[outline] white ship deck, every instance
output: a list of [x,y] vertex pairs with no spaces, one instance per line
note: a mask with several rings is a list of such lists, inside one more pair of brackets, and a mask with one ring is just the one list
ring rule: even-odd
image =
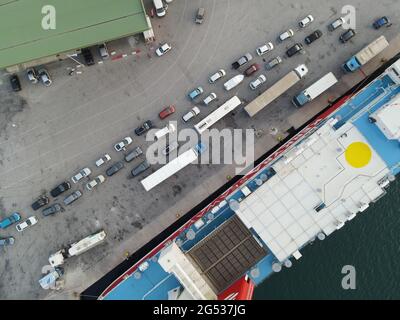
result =
[[316,133],[296,147],[274,164],[273,168],[277,174],[269,180],[255,192],[240,203],[240,209],[235,211],[247,226],[253,229],[281,263],[293,255],[300,257],[297,251],[322,232],[327,235],[342,227],[346,221],[354,218],[357,213],[365,210],[370,202],[374,201],[383,195],[385,191],[379,184],[383,178],[388,175],[389,171],[386,164],[372,148],[356,127],[349,123],[335,131],[333,127],[335,119],[320,128]]

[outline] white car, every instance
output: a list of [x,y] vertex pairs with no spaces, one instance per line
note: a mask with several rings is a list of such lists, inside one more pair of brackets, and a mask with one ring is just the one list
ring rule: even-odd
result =
[[160,57],[167,53],[167,52],[171,50],[171,46],[167,43],[164,44],[156,50],[156,54]]
[[172,3],[174,1],[172,0],[165,0],[166,3]]
[[221,69],[216,72],[216,73],[209,77],[209,83],[212,84],[214,83],[221,78],[227,75],[226,74],[226,73],[224,69]]
[[125,137],[122,141],[114,145],[114,149],[118,152],[126,149],[126,146],[130,145],[133,141],[134,140],[130,137]]
[[93,180],[86,184],[86,186],[87,190],[91,191],[92,189],[98,185],[103,183],[105,181],[105,177],[102,175],[97,176],[94,180]]
[[76,183],[82,179],[90,175],[91,174],[91,170],[89,168],[85,168],[81,170],[76,175],[71,178],[71,180],[74,182],[72,183]]
[[42,69],[38,71],[38,76],[40,80],[44,85],[48,87],[49,86],[52,84],[52,81],[48,72],[46,69]]
[[182,120],[185,122],[187,122],[193,118],[200,114],[200,109],[197,107],[193,107],[189,112],[184,115],[183,114]]
[[290,29],[286,31],[279,36],[279,38],[282,42],[283,41],[290,38],[294,36],[294,31],[291,29]]
[[217,99],[217,95],[213,92],[209,94],[203,101],[203,102],[205,105],[209,105],[210,103],[216,99]]
[[314,21],[314,19],[312,15],[308,15],[308,16],[299,22],[299,26],[302,28],[304,28],[310,24]]
[[172,133],[176,131],[176,129],[174,125],[170,123],[169,125],[160,130],[155,133],[156,138],[159,139],[167,135],[168,134]]
[[259,86],[266,82],[266,80],[267,80],[265,75],[261,74],[259,77],[250,83],[250,87],[252,90],[256,90]]
[[108,162],[112,159],[111,158],[109,154],[105,154],[105,155],[101,157],[101,158],[96,161],[96,166],[99,167]]
[[235,76],[226,82],[225,81],[224,86],[225,90],[229,91],[241,83],[244,79],[244,75],[240,74]]
[[16,228],[18,232],[21,232],[27,228],[34,225],[38,222],[37,218],[34,216],[32,216],[28,218],[28,219],[21,223],[16,225]]
[[256,51],[259,56],[261,56],[274,49],[274,47],[272,43],[270,42],[258,48],[257,49]]

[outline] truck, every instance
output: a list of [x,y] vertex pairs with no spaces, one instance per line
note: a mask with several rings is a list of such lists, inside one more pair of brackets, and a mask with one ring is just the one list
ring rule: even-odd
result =
[[309,87],[293,98],[292,103],[297,107],[301,107],[319,96],[338,82],[338,81],[334,74],[330,72]]
[[181,170],[186,167],[197,159],[201,153],[205,152],[206,148],[204,144],[200,143],[194,147],[180,155],[143,180],[140,181],[146,191],[149,191]]
[[96,233],[88,236],[83,239],[68,246],[51,255],[49,258],[50,265],[54,268],[58,267],[64,264],[65,260],[73,256],[77,256],[93,248],[103,242],[106,238],[106,234],[104,230]]
[[56,289],[57,287],[57,280],[64,274],[64,270],[61,268],[55,268],[50,272],[48,273],[43,277],[39,280],[39,283],[42,288],[46,290],[52,289]]
[[350,58],[347,62],[342,65],[344,71],[349,72],[353,72],[359,69],[364,65],[383,51],[383,50],[389,46],[389,44],[385,37],[386,36],[382,36],[377,39],[364,48],[359,52]]
[[308,72],[308,68],[303,63],[293,70],[277,82],[248,104],[244,109],[250,117],[254,117],[258,113],[283,94],[302,79]]

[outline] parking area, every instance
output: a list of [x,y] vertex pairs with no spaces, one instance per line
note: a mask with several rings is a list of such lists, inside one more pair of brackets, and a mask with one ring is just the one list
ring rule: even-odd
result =
[[[215,128],[254,128],[257,132],[255,158],[259,157],[277,143],[277,136],[284,137],[294,121],[287,121],[303,111],[294,107],[290,101],[294,95],[331,71],[339,78],[342,73],[340,66],[349,57],[382,34],[390,41],[398,32],[397,26],[400,21],[400,4],[392,0],[373,1],[369,0],[302,1],[282,0],[175,0],[170,4],[166,18],[151,18],[157,42],[146,46],[138,35],[109,43],[109,52],[116,52],[108,59],[89,67],[80,67],[72,60],[57,62],[46,66],[53,80],[51,87],[29,83],[24,74],[20,74],[22,89],[19,93],[11,92],[7,73],[0,74],[0,219],[18,211],[24,220],[35,214],[39,223],[21,233],[13,227],[0,231],[0,237],[14,236],[15,245],[0,248],[0,299],[76,298],[75,293],[83,290],[124,259],[125,254],[132,253],[226,182],[228,176],[234,176],[235,165],[189,166],[157,188],[147,193],[138,181],[159,167],[154,166],[138,178],[130,178],[130,170],[144,160],[143,156],[125,165],[123,169],[112,177],[107,177],[104,172],[110,165],[122,160],[125,151],[115,152],[113,145],[129,135],[133,140],[127,151],[139,146],[145,151],[149,144],[143,136],[135,136],[134,129],[149,119],[158,128],[166,127],[168,120],[178,120],[178,130],[191,127],[234,94],[246,102],[252,99],[300,64],[305,63],[309,69],[307,77],[254,118],[249,118],[241,109],[220,121]],[[48,292],[41,289],[38,280],[50,254],[100,229],[107,231],[107,239],[105,243],[78,257],[69,259],[65,266],[65,289],[60,292]],[[230,92],[223,90],[224,79],[210,85],[207,78],[221,67],[227,71],[226,80],[239,73],[231,69],[231,64],[248,51],[261,66],[261,70]],[[341,7],[351,4],[357,9],[357,36],[346,44],[339,43],[340,29],[329,33],[326,26],[341,15]],[[33,212],[31,205],[41,194],[47,194],[53,203],[62,203],[65,196],[79,189],[83,196],[55,216],[43,217],[40,211]],[[284,52],[296,42],[304,43],[304,38],[316,29],[323,31],[323,37],[309,46],[304,45],[306,51],[289,59]],[[218,100],[207,106],[193,103],[187,97],[187,93],[201,85],[205,91],[198,102],[214,91]],[[50,197],[49,191],[63,181],[70,181],[73,189],[55,199]],[[387,14],[393,19],[393,26],[376,31],[371,27],[373,20]],[[85,178],[74,185],[70,178],[85,166],[91,169],[91,179]],[[197,104],[201,112],[193,122],[185,123],[180,118]],[[101,174],[106,177],[106,181],[89,192],[85,187],[86,182]],[[256,55],[256,48],[270,41],[275,45],[274,50],[261,58]],[[279,55],[284,59],[282,64],[270,71],[264,71],[265,62]],[[250,90],[249,83],[262,73],[266,75],[267,82],[254,91]],[[168,105],[175,105],[176,112],[165,120],[158,119],[158,113]],[[164,41],[173,47],[164,57],[156,57],[155,50]],[[297,22],[311,13],[316,20],[309,26],[300,30]],[[294,30],[294,37],[281,43],[276,40],[279,34],[289,28]],[[198,7],[205,7],[205,21],[200,25],[193,23]],[[94,163],[106,153],[112,157],[110,162],[99,168]],[[144,0],[146,9],[150,9],[152,1]],[[97,52],[94,60],[101,61]],[[71,73],[72,68],[80,72]]]

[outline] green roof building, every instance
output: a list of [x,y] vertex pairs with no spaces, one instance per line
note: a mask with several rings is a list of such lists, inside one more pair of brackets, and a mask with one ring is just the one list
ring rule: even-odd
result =
[[[54,60],[59,54],[69,52],[96,44],[143,32],[149,29],[145,11],[142,0],[0,0],[0,27],[2,35],[0,45],[0,69],[16,66],[16,70],[27,65],[34,65],[34,61],[50,59]],[[50,11],[44,10],[43,14],[42,9],[50,5],[55,9],[54,20],[48,19]],[[55,21],[55,29],[47,29],[46,25],[51,27],[51,21]],[[42,27],[42,21],[45,21],[45,28]]]

